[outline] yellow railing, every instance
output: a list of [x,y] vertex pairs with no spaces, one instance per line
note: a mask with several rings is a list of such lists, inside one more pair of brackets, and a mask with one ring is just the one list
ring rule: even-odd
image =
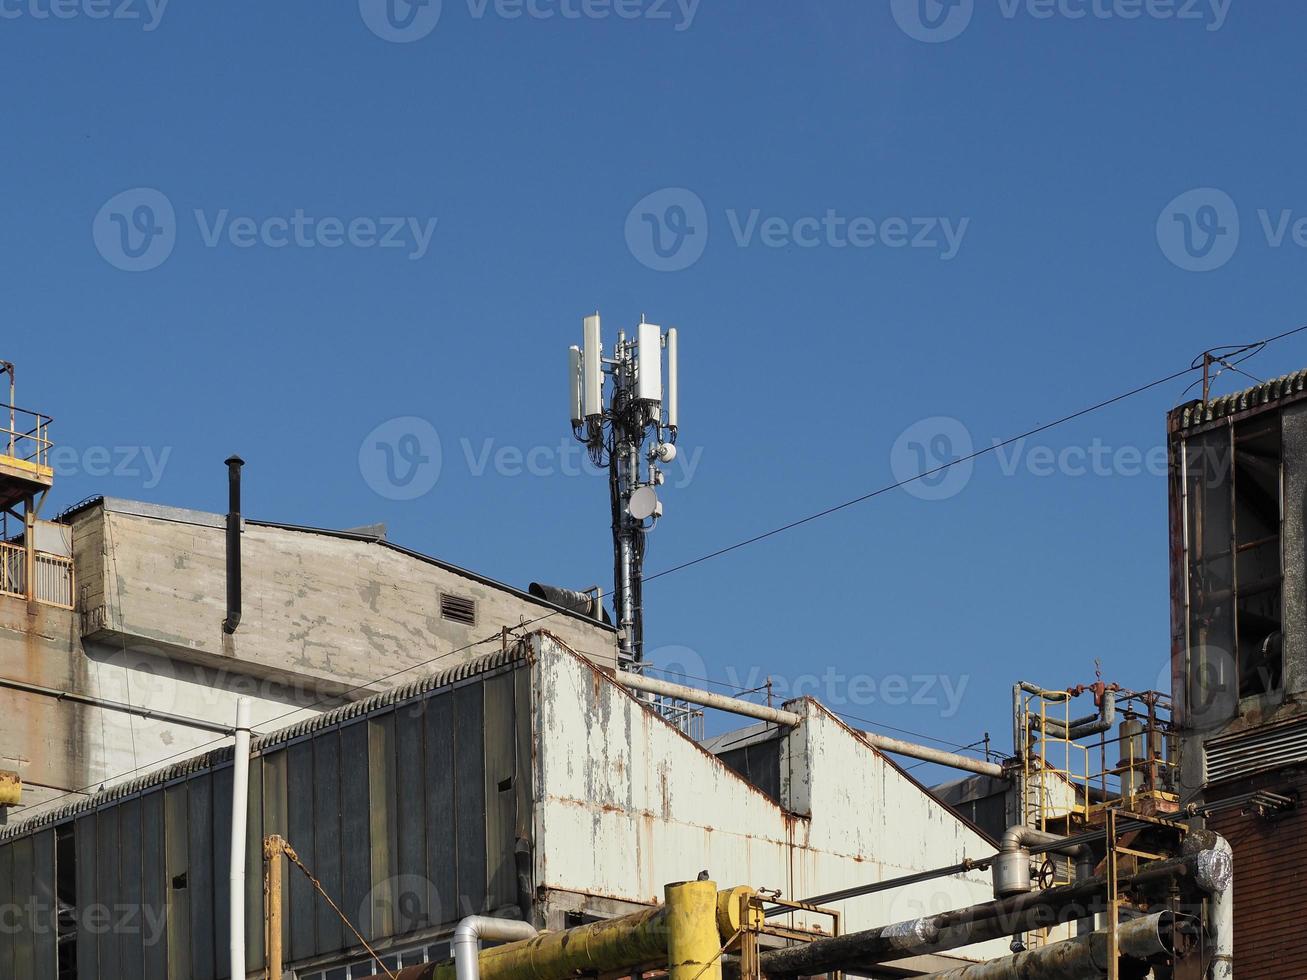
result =
[[[35,576],[35,598],[40,603],[71,609],[74,605],[74,575],[73,560],[69,557],[38,551],[34,554]],[[27,552],[23,545],[0,541],[0,594],[21,597],[27,596]]]
[[44,468],[50,467],[49,459],[52,446],[48,433],[51,418],[42,414],[0,402],[0,454]]

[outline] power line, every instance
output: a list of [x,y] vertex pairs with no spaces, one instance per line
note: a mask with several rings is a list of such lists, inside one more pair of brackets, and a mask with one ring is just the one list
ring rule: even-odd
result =
[[[1058,427],[1173,381],[1201,368],[1201,363],[1195,362],[1188,367],[1006,439],[902,480],[897,481],[790,522],[645,577],[647,582],[696,566],[866,502],[918,481],[995,452],[1022,440]],[[501,639],[502,630],[492,635],[439,655],[352,687],[339,694],[330,696],[273,717],[260,725],[264,728],[293,715],[316,708],[333,701],[344,703],[349,695],[409,672],[427,667],[478,646]],[[67,792],[43,802],[42,807],[72,795],[89,795],[88,791],[112,781],[117,782],[146,768],[155,769],[174,759],[192,756],[226,739],[219,738],[151,763]],[[1279,334],[1223,353],[1228,359],[1250,351],[1249,357],[1254,356],[1276,341],[1307,331],[1307,323]],[[517,631],[549,619],[565,610],[556,609],[534,619],[523,621],[511,629]],[[600,592],[596,599],[602,599],[611,593]]]

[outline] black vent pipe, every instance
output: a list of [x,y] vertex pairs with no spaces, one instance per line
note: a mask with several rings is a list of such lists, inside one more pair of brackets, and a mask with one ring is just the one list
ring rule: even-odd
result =
[[228,634],[233,634],[239,626],[242,612],[241,557],[241,468],[245,463],[239,456],[233,455],[225,461],[229,472],[229,505],[226,528],[226,559],[227,615],[223,623],[223,631]]

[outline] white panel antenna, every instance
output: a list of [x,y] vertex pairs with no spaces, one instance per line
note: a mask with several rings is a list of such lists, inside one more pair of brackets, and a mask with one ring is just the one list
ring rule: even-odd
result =
[[581,350],[578,346],[572,345],[569,350],[570,411],[572,424],[577,425],[583,420],[582,399],[582,363],[583,359]]
[[663,395],[662,386],[662,344],[661,329],[657,324],[643,323],[638,324],[637,337],[636,397],[639,401],[661,403]]
[[602,398],[603,384],[603,371],[600,315],[596,314],[584,318],[583,329],[584,344],[583,359],[583,411],[587,419],[601,417],[605,412]]
[[668,428],[675,430],[678,426],[679,394],[678,355],[678,334],[676,328],[669,328],[666,335],[667,367],[666,416]]

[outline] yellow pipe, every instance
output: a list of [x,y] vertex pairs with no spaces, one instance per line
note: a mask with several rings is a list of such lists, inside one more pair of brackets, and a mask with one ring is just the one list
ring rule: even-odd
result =
[[715,883],[708,881],[691,881],[666,885],[667,950],[669,980],[722,980],[721,950],[723,942],[718,925],[718,891]]
[[[665,887],[666,904],[627,915],[482,950],[478,959],[481,980],[562,980],[581,974],[605,974],[625,969],[671,967],[671,980],[721,980],[721,959],[717,953],[738,927],[740,888],[719,892],[715,883],[694,881]],[[456,980],[453,962],[419,965],[399,971],[397,980]]]

